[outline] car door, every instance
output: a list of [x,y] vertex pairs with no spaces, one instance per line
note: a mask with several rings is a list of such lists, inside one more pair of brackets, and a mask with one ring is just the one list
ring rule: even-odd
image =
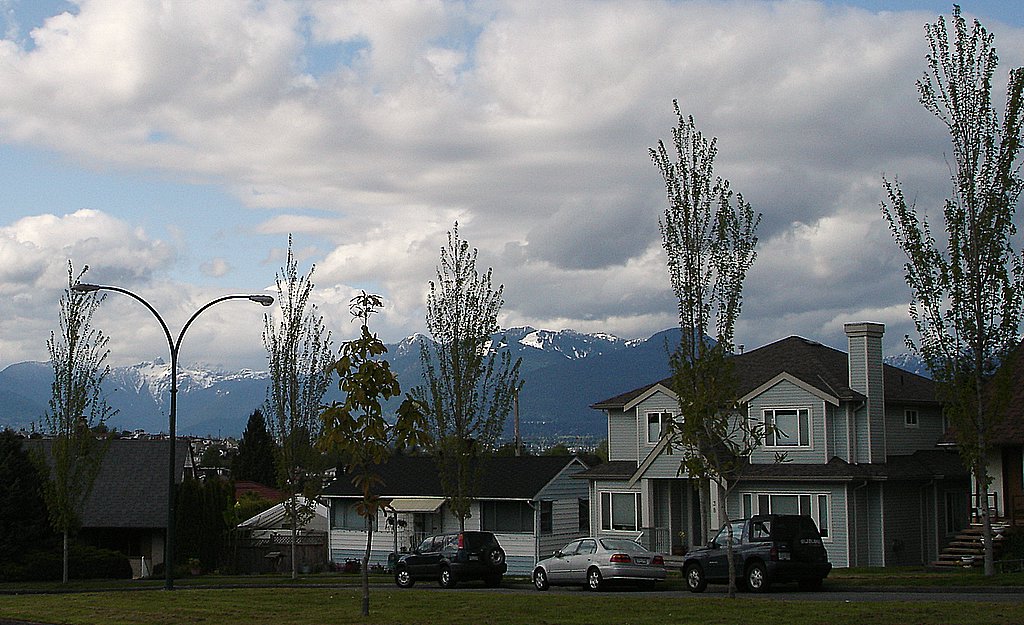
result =
[[549,583],[568,583],[569,577],[571,559],[575,554],[581,541],[575,541],[568,544],[556,553],[552,558],[548,560],[546,566]]
[[[727,580],[729,575],[728,564],[728,557],[729,525],[722,527],[708,549],[705,569],[707,580]],[[734,553],[742,541],[743,522],[733,522],[732,525]],[[738,553],[733,555],[738,558]]]
[[581,541],[575,555],[570,558],[570,567],[569,576],[572,582],[582,584],[586,583],[586,573],[594,559],[597,548],[596,540],[592,539],[586,539]]
[[409,556],[406,561],[409,570],[413,577],[421,579],[436,576],[440,555],[440,547],[443,541],[443,536],[426,538],[415,551],[413,555]]

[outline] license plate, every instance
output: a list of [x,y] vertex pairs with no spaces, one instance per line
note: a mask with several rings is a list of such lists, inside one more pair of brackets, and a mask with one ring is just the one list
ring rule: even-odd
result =
[[778,559],[781,561],[787,561],[791,559],[791,555],[792,554],[783,552],[778,554]]
[[469,554],[469,555],[468,559],[472,561],[474,560],[478,560],[480,559],[479,555],[473,554]]
[[648,564],[649,561],[648,558],[635,558],[635,561],[637,564],[644,565]]

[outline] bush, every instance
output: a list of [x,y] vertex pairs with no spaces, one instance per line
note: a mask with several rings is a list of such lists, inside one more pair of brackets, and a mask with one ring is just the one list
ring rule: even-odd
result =
[[[119,552],[80,545],[72,545],[69,557],[69,577],[73,579],[131,579],[132,571],[128,558]],[[58,545],[54,550],[26,552],[17,562],[7,562],[0,564],[0,581],[59,581],[62,576],[62,551]]]

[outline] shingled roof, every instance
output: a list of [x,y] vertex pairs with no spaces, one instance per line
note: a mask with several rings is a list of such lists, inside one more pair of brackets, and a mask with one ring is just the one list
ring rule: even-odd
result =
[[[82,528],[164,528],[167,520],[169,442],[165,440],[114,439],[110,441],[100,470],[91,493],[85,504],[82,519]],[[179,439],[176,443],[175,459],[177,468],[176,481],[180,483],[183,475],[185,461],[189,453],[189,442]],[[51,440],[31,439],[24,441],[26,449],[41,449],[46,457],[50,457]]]
[[[740,396],[745,395],[782,373],[787,373],[822,392],[841,400],[860,400],[864,398],[862,394],[849,388],[849,361],[846,353],[799,336],[791,336],[745,353],[733,356],[738,382]],[[886,401],[923,404],[937,403],[934,383],[927,378],[889,365],[882,365]],[[591,407],[599,410],[620,409],[655,386],[661,385],[671,389],[671,377],[595,403]]]
[[[561,456],[524,456],[520,457],[497,457],[487,458],[482,465],[482,473],[476,497],[486,499],[534,499],[544,487],[572,462],[578,462],[582,468],[586,467],[578,459]],[[444,496],[436,464],[433,458],[420,456],[398,456],[379,466],[379,473],[384,480],[377,494],[385,497]],[[324,489],[323,496],[357,496],[361,494],[339,468],[339,477]]]

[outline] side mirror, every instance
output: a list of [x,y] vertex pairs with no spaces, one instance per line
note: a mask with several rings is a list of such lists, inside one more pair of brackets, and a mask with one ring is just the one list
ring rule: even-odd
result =
[[714,539],[707,544],[708,549],[713,549],[718,548],[718,544]]
[[553,557],[557,558],[561,558],[565,556],[561,550],[557,550],[553,552]]

